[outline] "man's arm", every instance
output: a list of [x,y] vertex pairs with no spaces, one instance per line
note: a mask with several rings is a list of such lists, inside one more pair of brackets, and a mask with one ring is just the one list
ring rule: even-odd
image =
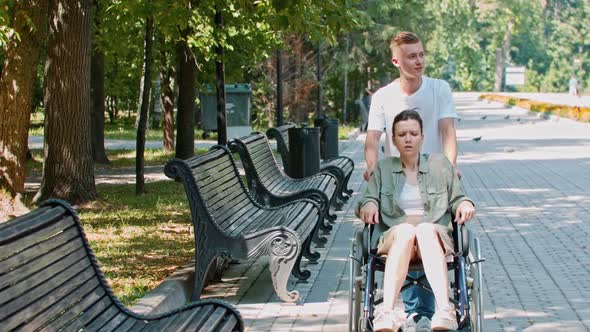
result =
[[367,168],[364,174],[364,180],[369,181],[370,176],[374,169],[377,162],[378,156],[378,148],[379,142],[382,132],[377,130],[368,130],[366,136],[364,154],[365,152],[365,159],[367,166]]
[[[442,138],[442,146],[444,154],[455,167],[457,166],[457,148],[456,131],[454,122],[455,118],[443,118],[439,120],[439,128]],[[365,156],[366,154],[366,147],[365,149]]]

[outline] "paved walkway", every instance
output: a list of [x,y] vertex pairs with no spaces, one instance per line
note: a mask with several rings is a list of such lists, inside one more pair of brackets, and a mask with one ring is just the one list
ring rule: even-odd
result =
[[[458,126],[460,152],[459,161],[468,193],[477,201],[478,217],[470,225],[481,240],[483,254],[487,259],[485,266],[485,331],[588,331],[590,327],[590,222],[590,196],[585,188],[590,188],[590,176],[586,170],[590,165],[590,125],[566,120],[542,120],[519,108],[507,108],[497,103],[479,102],[476,94],[455,94],[455,102],[462,119]],[[353,157],[357,166],[350,185],[355,191],[354,199],[338,215],[337,223],[326,247],[318,250],[323,256],[317,264],[308,266],[313,275],[307,283],[292,283],[291,287],[300,291],[302,300],[296,305],[281,303],[273,292],[266,260],[260,259],[251,264],[232,265],[221,283],[208,288],[205,296],[222,296],[237,306],[244,318],[249,331],[347,331],[348,255],[352,236],[359,225],[352,213],[354,202],[366,184],[360,179],[365,167],[363,160],[363,136],[354,141],[342,142],[341,154]],[[472,141],[476,137],[483,137],[479,142]]]

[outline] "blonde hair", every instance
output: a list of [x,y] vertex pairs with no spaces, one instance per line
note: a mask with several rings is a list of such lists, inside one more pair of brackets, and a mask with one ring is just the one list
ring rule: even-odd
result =
[[420,38],[414,33],[412,32],[402,31],[395,35],[391,40],[389,47],[393,56],[394,50],[398,48],[400,46],[406,44],[413,44],[421,42]]

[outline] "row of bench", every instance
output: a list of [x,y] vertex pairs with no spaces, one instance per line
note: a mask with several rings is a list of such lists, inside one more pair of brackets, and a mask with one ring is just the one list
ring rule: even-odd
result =
[[[242,180],[230,150],[224,146],[215,146],[208,153],[186,160],[173,159],[166,164],[165,172],[168,177],[182,180],[190,205],[195,233],[195,277],[192,299],[197,300],[200,296],[208,269],[217,258],[247,259],[270,255],[269,267],[275,291],[281,300],[291,303],[298,300],[299,292],[286,290],[290,274],[301,280],[309,279],[310,271],[300,269],[301,258],[314,262],[319,259],[319,253],[314,252],[311,245],[323,246],[328,240],[323,236],[331,231],[335,215],[330,212],[330,206],[337,207],[346,199],[346,184],[353,168],[342,167],[304,179],[292,179],[286,176],[275,159],[269,144],[264,135],[256,133],[233,141],[228,145],[234,152],[238,152],[247,174],[247,188]],[[183,331],[243,331],[244,327],[240,314],[231,305],[219,300],[197,301],[168,313],[151,316],[139,315],[125,308],[113,294],[88,244],[76,212],[65,202],[54,200],[43,204],[39,209],[0,225],[0,325],[3,330],[37,330],[134,331],[144,330]],[[348,164],[347,158],[341,157],[339,163]],[[277,129],[287,130],[289,126]]]
[[[338,190],[345,187],[341,184],[344,178],[340,179],[332,173],[324,172],[302,179],[293,179],[286,176],[275,158],[268,140],[258,132],[229,142],[228,147],[216,145],[207,153],[187,160],[173,159],[166,164],[164,171],[168,177],[182,180],[191,209],[195,235],[195,279],[192,299],[199,299],[207,272],[217,258],[240,259],[251,259],[266,255],[270,256],[269,267],[275,291],[281,300],[288,302],[298,301],[299,292],[286,290],[290,274],[303,281],[310,277],[310,272],[301,268],[302,257],[314,262],[319,259],[319,253],[312,250],[311,243],[321,247],[328,241],[323,235],[329,233],[336,216],[330,212],[330,207],[337,208],[341,206],[338,196],[344,196]],[[243,183],[231,152],[239,153],[241,162],[246,173],[247,185]]]

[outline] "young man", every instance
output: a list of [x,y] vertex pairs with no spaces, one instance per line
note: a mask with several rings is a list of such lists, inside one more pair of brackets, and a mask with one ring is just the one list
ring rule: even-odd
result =
[[[431,78],[423,75],[426,64],[423,44],[417,35],[411,32],[400,32],[391,41],[390,46],[393,65],[399,69],[400,78],[375,92],[371,101],[365,146],[365,157],[367,168],[363,178],[368,181],[377,162],[380,138],[385,130],[386,135],[384,152],[386,156],[391,156],[396,150],[392,145],[392,126],[393,120],[397,113],[407,109],[415,109],[423,119],[424,135],[424,140],[421,153],[443,153],[456,168],[457,150],[455,120],[458,116],[455,110],[449,85],[445,81]],[[430,320],[434,312],[435,304],[433,295],[419,287],[413,286],[402,292],[404,303],[409,318],[403,331],[430,331]],[[422,274],[412,273],[411,277],[418,278]]]

